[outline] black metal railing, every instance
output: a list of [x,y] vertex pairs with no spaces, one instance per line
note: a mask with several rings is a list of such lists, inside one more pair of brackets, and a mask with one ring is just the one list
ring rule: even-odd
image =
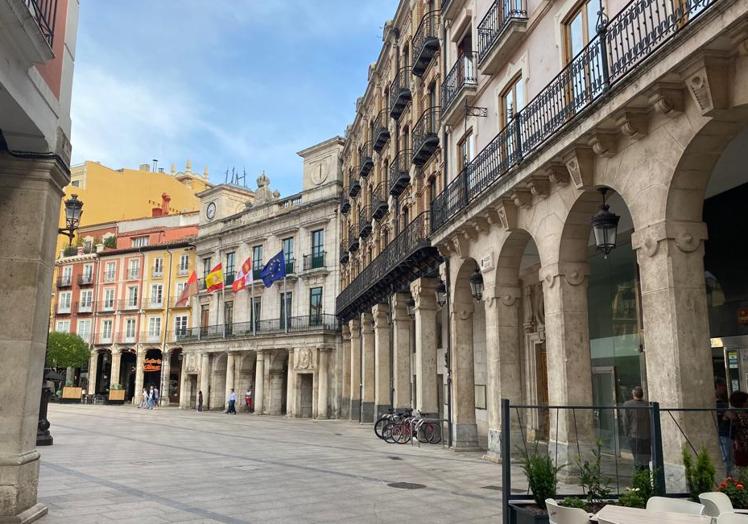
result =
[[285,266],[286,274],[294,274],[296,269],[295,264],[295,258],[291,257],[285,258]]
[[549,84],[523,108],[432,202],[433,219],[432,224],[433,231],[437,231],[490,187],[573,121],[577,121],[589,109],[624,78],[631,74],[643,60],[650,58],[655,51],[718,0],[633,0],[619,12],[579,54],[575,56]]
[[359,236],[363,239],[367,238],[370,234],[372,230],[372,223],[371,210],[370,206],[366,205],[360,208],[359,213]]
[[224,273],[224,284],[225,286],[229,286],[234,282],[236,274],[234,270],[231,270]]
[[434,10],[425,14],[420,23],[412,40],[413,58],[412,74],[421,77],[436,54],[439,48],[440,10]]
[[382,182],[375,187],[371,194],[371,206],[372,218],[375,220],[380,220],[384,217],[388,210],[388,206],[386,188],[386,183]]
[[202,291],[207,289],[207,285],[204,277],[200,278],[198,278],[198,290]]
[[93,301],[76,301],[74,310],[79,313],[92,313],[94,309],[94,305]]
[[78,285],[81,286],[85,286],[93,284],[93,275],[91,274],[89,275],[83,274],[78,276]]
[[261,276],[260,275],[264,266],[264,265],[261,261],[260,263],[255,265],[257,266],[252,268],[252,276],[253,280],[260,280]]
[[486,14],[477,27],[478,37],[478,63],[481,64],[492,51],[499,41],[511,21],[516,20],[527,19],[527,11],[525,5],[524,0],[495,0],[488,10]]
[[340,207],[341,213],[345,215],[349,212],[351,207],[349,198],[347,194],[343,193],[342,192],[340,199]]
[[24,0],[32,16],[39,28],[44,38],[50,47],[50,49],[53,45],[55,24],[56,22],[57,0]]
[[339,250],[339,260],[341,264],[344,264],[348,262],[349,258],[348,243],[344,241],[340,243]]
[[430,216],[428,211],[419,215],[402,230],[370,264],[366,266],[342,292],[336,297],[336,311],[339,316],[374,285],[383,282],[384,277],[420,249],[430,246],[429,238],[430,232]]
[[390,136],[388,125],[388,121],[389,119],[386,111],[382,110],[377,115],[373,122],[373,146],[374,151],[379,152],[382,150],[389,140]]
[[176,340],[181,341],[259,336],[286,332],[323,331],[339,331],[339,322],[335,315],[321,313],[302,316],[291,316],[286,319],[282,318],[255,320],[230,324],[220,324],[189,328],[175,333]]
[[308,255],[303,255],[303,267],[305,271],[322,268],[326,267],[325,266],[326,251],[318,251]]
[[412,136],[413,143],[412,154],[413,152],[412,160],[415,165],[422,166],[429,159],[436,149],[439,143],[438,133],[439,129],[441,112],[440,107],[436,106],[425,109],[414,126]]
[[348,250],[352,253],[358,250],[360,245],[359,238],[359,232],[357,228],[356,224],[350,224],[348,231]]
[[398,119],[412,98],[411,87],[411,68],[406,66],[401,68],[396,75],[390,85],[389,101],[390,117]]
[[152,308],[159,309],[163,308],[166,304],[166,297],[162,296],[158,296],[144,297],[143,304],[143,308],[146,309]]
[[442,86],[442,106],[446,112],[452,104],[459,96],[465,86],[477,86],[477,72],[475,64],[476,53],[472,52],[461,55],[457,60],[448,74]]
[[410,181],[410,168],[412,161],[412,155],[411,150],[407,149],[401,151],[394,157],[389,169],[389,193],[396,197],[400,195],[408,185]]
[[373,163],[371,144],[368,142],[366,142],[360,146],[359,151],[359,158],[360,162],[359,175],[362,178],[366,178],[372,169],[374,164]]
[[59,288],[69,287],[72,286],[72,280],[73,282],[72,276],[68,276],[70,277],[58,277],[56,285]]
[[140,308],[140,298],[132,299],[121,299],[116,301],[116,309],[119,311],[138,311]]
[[361,190],[360,180],[358,176],[351,174],[349,180],[349,195],[352,199],[357,196]]

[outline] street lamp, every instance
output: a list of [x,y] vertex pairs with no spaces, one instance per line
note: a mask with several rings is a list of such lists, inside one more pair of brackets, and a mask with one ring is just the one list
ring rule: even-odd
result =
[[58,233],[67,236],[69,239],[69,246],[72,245],[72,241],[75,235],[75,231],[79,228],[80,220],[82,213],[83,202],[78,199],[78,194],[72,194],[71,197],[64,202],[65,207],[66,227],[58,229]]
[[603,253],[605,259],[608,255],[616,246],[617,227],[620,217],[610,211],[606,201],[607,188],[600,188],[600,192],[602,196],[602,203],[598,211],[593,217],[591,222],[597,249]]
[[435,291],[436,295],[436,301],[440,308],[443,308],[447,302],[447,292],[445,283],[441,280]]
[[474,272],[469,279],[469,283],[472,295],[474,299],[479,301],[481,300],[484,288],[484,284],[482,274],[477,267]]

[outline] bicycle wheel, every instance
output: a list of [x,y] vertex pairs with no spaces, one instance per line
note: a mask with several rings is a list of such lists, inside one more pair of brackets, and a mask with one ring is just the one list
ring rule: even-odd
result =
[[430,435],[428,425],[430,424],[425,422],[419,422],[415,427],[415,436],[418,442],[424,444],[429,443],[429,437]]
[[402,429],[400,423],[390,423],[385,428],[384,432],[387,436],[385,439],[386,442],[391,443],[398,443],[401,437]]
[[389,415],[384,415],[378,419],[374,427],[374,431],[377,437],[384,440],[383,432],[384,428],[390,421]]
[[425,431],[427,440],[429,444],[437,444],[441,442],[441,428],[440,424],[429,422]]
[[411,427],[409,422],[402,422],[398,425],[399,431],[398,429],[399,434],[397,439],[397,443],[401,444],[405,444],[411,441],[412,436],[411,433]]

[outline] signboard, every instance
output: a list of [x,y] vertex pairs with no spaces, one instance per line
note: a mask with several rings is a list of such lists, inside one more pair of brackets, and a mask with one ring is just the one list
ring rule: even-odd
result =
[[143,372],[160,372],[161,368],[161,359],[144,359],[144,365]]
[[738,319],[738,324],[743,325],[748,325],[748,307],[740,307],[742,308],[738,308],[737,313]]

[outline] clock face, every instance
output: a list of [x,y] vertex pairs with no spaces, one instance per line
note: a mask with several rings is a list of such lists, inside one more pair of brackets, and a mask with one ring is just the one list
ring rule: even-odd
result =
[[209,220],[211,220],[215,217],[216,211],[216,205],[214,202],[210,202],[207,207],[206,211],[206,215]]

